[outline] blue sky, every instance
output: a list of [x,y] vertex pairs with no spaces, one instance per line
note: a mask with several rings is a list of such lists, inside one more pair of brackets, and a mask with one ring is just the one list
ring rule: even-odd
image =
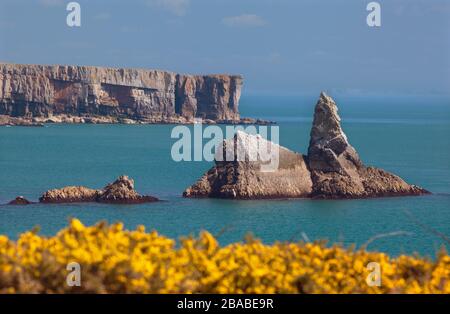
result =
[[380,28],[369,28],[366,23],[368,0],[328,0],[137,0],[133,1],[101,0],[79,0],[81,7],[81,28],[71,28],[66,25],[66,4],[71,1],[59,0],[0,0],[0,61],[17,63],[72,64],[123,67],[154,68],[186,73],[241,73],[245,79],[245,93],[315,93],[321,90],[332,90],[350,94],[373,93],[417,94],[450,94],[450,0],[380,0],[382,24]]

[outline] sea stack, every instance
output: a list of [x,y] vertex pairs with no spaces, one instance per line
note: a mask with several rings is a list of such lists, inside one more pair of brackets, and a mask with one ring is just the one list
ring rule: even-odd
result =
[[[222,152],[220,148],[216,154],[215,166],[206,173],[193,185],[182,194],[186,197],[209,197],[222,198],[245,199],[290,198],[308,197],[312,191],[312,183],[304,156],[266,140],[259,135],[252,135],[238,130],[234,138],[223,141],[223,153],[222,158],[217,158],[218,154]],[[262,157],[258,147],[264,147],[268,153],[266,158]],[[233,158],[225,158],[230,155]]]
[[338,114],[338,108],[334,100],[329,96],[322,92],[315,108],[308,153],[308,163],[313,183],[313,191],[311,197],[316,198],[358,198],[425,194],[429,192],[414,185],[409,185],[399,177],[381,169],[365,166],[360,159],[356,151],[350,144],[341,126],[341,120]]
[[[288,198],[342,199],[429,194],[427,190],[407,183],[399,177],[380,169],[365,166],[360,159],[356,151],[350,144],[342,128],[337,106],[334,100],[329,96],[322,92],[315,108],[308,153],[307,157],[286,148],[267,141],[258,135],[252,135],[238,131],[234,138],[223,142],[223,151],[230,151],[230,146],[233,150],[234,160],[215,159],[215,166],[211,169],[196,183],[184,191],[183,196],[188,197],[208,197],[242,199]],[[272,145],[278,148],[278,167],[271,171],[261,171],[262,162],[241,161],[237,159],[236,151],[241,150],[241,155],[248,156],[255,155],[255,147],[261,144]]]

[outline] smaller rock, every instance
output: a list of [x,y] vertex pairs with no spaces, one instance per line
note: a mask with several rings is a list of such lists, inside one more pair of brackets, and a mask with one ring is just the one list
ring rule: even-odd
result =
[[64,120],[65,119],[61,117],[57,117],[51,116],[49,117],[43,122],[48,123],[62,123]]
[[61,189],[56,189],[50,190],[43,194],[38,200],[42,203],[68,203],[91,202],[96,202],[98,196],[99,190],[90,189],[82,186],[69,186]]
[[8,203],[8,205],[28,205],[33,203],[27,200],[27,199],[22,196],[18,196],[13,200]]
[[124,124],[136,124],[137,122],[135,120],[127,118],[119,118],[118,121],[119,123]]
[[128,204],[134,204],[159,201],[156,197],[141,195],[134,190],[134,181],[126,176],[121,176],[115,181],[107,185],[101,190],[92,189],[81,186],[70,186],[59,189],[50,190],[43,194],[39,200],[42,203],[71,203],[94,202],[105,203]]
[[99,195],[97,199],[98,202],[107,203],[130,204],[142,203],[158,201],[158,199],[154,197],[150,196],[143,196],[137,193],[134,189],[134,181],[127,176],[120,176],[117,180],[112,183],[107,185]]

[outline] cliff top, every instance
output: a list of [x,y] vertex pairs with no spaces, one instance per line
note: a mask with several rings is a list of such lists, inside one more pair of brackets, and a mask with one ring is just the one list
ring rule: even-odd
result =
[[[17,70],[22,71],[28,69],[43,71],[58,72],[68,72],[73,69],[77,69],[82,72],[128,72],[135,73],[142,72],[161,73],[165,73],[173,75],[194,76],[210,77],[223,78],[231,77],[232,78],[243,79],[243,76],[239,74],[215,73],[207,74],[195,74],[179,73],[172,71],[162,70],[158,69],[136,68],[132,67],[128,68],[124,67],[113,67],[97,66],[83,65],[49,64],[24,64],[12,63],[0,61],[0,71],[4,73],[8,70]],[[28,75],[32,75],[31,73],[27,73]]]

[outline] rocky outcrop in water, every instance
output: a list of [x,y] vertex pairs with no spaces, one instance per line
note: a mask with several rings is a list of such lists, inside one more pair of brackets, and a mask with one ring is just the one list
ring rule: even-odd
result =
[[341,127],[337,106],[333,99],[324,93],[322,93],[315,109],[308,154],[308,162],[313,182],[313,188],[312,197],[319,198],[360,198],[385,196],[418,195],[429,192],[414,185],[410,185],[397,176],[380,169],[364,166],[356,151],[350,144]]
[[8,205],[28,205],[34,203],[29,201],[24,197],[22,196],[18,196],[13,200],[8,203]]
[[81,186],[69,186],[59,189],[53,189],[46,192],[38,199],[42,203],[68,203],[91,202],[96,202],[99,194],[101,193],[101,191],[88,188]]
[[39,200],[42,203],[71,203],[92,202],[121,204],[134,204],[158,201],[157,198],[150,196],[144,196],[137,193],[134,189],[134,181],[126,176],[121,176],[115,181],[109,184],[101,190],[92,189],[81,186],[70,186],[58,189],[49,190],[42,195]]
[[145,196],[141,195],[134,190],[134,181],[126,176],[122,176],[112,183],[108,184],[103,190],[98,193],[97,202],[103,203],[126,204],[131,204],[151,202],[158,201],[158,199],[154,197],[150,196]]
[[[426,190],[414,185],[410,185],[399,177],[380,169],[365,166],[360,159],[356,151],[350,144],[342,129],[336,104],[333,99],[322,92],[315,108],[314,117],[309,147],[307,156],[301,155],[279,146],[279,167],[270,172],[263,172],[260,168],[261,164],[257,162],[238,161],[235,154],[233,159],[226,161],[215,161],[215,166],[206,173],[197,183],[186,189],[183,195],[187,197],[208,197],[242,199],[277,198],[293,198],[302,197],[334,199],[413,195],[428,194]],[[244,151],[244,155],[254,155],[255,143],[259,141],[257,136],[238,132],[234,138],[234,147],[238,147],[237,142],[242,142],[240,149]],[[224,147],[230,146],[230,139],[224,142]]]
[[[122,123],[122,118],[145,123],[192,123],[194,118],[201,118],[215,122],[230,121],[241,121],[238,109],[242,83],[242,77],[238,75],[186,75],[157,70],[131,69],[121,69],[85,66],[39,65],[25,65],[0,63],[0,115],[11,117],[20,117],[27,120],[37,119],[41,122],[48,118],[58,120],[58,116],[64,116],[69,123],[84,123],[80,118],[97,119],[108,117],[110,123]],[[10,125],[16,120],[11,120]]]
[[[312,191],[312,183],[304,156],[288,149],[265,140],[259,135],[252,135],[238,131],[233,139],[225,140],[222,146],[223,152],[221,159],[216,157],[215,166],[210,170],[196,183],[184,192],[184,197],[207,197],[249,199],[274,198],[297,198],[309,196]],[[264,158],[259,155],[258,147],[264,147],[264,151],[273,152]],[[223,156],[233,156],[227,159]],[[271,163],[276,169],[271,168]],[[241,158],[237,157],[240,153]]]

